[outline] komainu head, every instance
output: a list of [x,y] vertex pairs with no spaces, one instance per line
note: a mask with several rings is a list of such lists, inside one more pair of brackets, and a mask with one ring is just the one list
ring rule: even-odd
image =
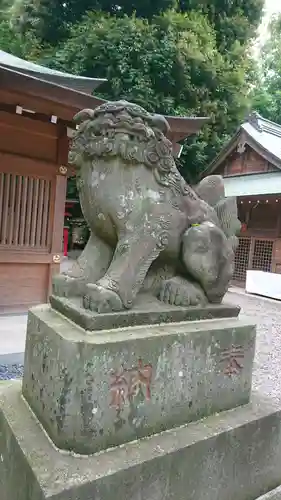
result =
[[124,101],[106,102],[94,110],[86,109],[78,113],[74,118],[79,127],[74,136],[68,161],[79,169],[85,161],[99,157],[120,157],[125,163],[136,164],[144,164],[150,168],[156,167],[160,172],[168,174],[174,166],[174,160],[172,154],[172,145],[166,136],[170,126],[163,116],[149,113],[140,106]]

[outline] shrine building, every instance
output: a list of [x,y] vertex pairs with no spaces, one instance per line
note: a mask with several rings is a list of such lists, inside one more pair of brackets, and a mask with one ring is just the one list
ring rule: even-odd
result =
[[238,129],[236,133],[203,173],[203,176],[210,174],[220,174],[224,177],[226,196],[236,196],[238,200],[238,207],[239,217],[242,224],[239,240],[239,246],[236,253],[235,262],[234,283],[242,286],[246,284],[247,271],[251,270],[281,274],[281,126],[265,119],[254,111]]
[[[93,91],[106,80],[96,78],[87,78],[60,72],[20,59],[0,50],[0,313],[17,312],[26,311],[30,306],[47,301],[53,274],[59,272],[63,249],[63,234],[66,199],[67,177],[73,173],[68,164],[69,138],[76,126],[72,122],[74,114],[84,108],[95,108],[104,101],[92,95]],[[206,120],[206,118],[166,117],[171,128],[169,137],[173,143],[175,157],[179,154],[181,147],[178,142],[191,134],[197,133]]]

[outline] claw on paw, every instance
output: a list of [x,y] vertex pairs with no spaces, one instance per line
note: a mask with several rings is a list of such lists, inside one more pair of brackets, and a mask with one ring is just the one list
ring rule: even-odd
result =
[[72,297],[79,296],[83,287],[84,283],[82,280],[76,279],[69,276],[65,274],[61,274],[54,276],[52,284],[52,290],[53,294],[62,297]]
[[167,280],[163,280],[159,295],[159,300],[167,304],[186,307],[189,306],[202,306],[207,303],[207,299],[202,289],[198,285],[191,283],[184,279],[175,277]]
[[83,298],[83,304],[85,308],[100,313],[118,312],[124,309],[123,303],[117,293],[113,291],[96,284],[88,284],[86,288],[86,293]]

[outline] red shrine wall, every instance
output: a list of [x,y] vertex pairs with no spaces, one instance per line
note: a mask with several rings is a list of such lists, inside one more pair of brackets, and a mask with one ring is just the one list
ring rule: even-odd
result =
[[265,173],[272,172],[277,170],[277,168],[266,160],[250,147],[246,145],[244,153],[240,153],[236,151],[232,152],[225,160],[216,172],[221,174],[225,177],[230,176],[242,175],[258,173]]

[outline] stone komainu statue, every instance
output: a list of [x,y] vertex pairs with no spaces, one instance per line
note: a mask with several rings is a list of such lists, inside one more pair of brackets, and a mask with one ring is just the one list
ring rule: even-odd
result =
[[85,249],[71,270],[54,278],[53,294],[63,296],[82,296],[85,308],[99,312],[118,311],[132,307],[139,292],[154,296],[168,304],[182,306],[204,305],[209,302],[220,303],[226,291],[233,272],[234,251],[237,244],[236,234],[240,227],[235,199],[225,198],[223,180],[220,176],[209,176],[194,188],[190,187],[178,172],[172,154],[172,145],[166,136],[169,126],[164,117],[150,114],[138,105],[121,101],[105,103],[94,110],[84,110],[77,114],[75,119],[79,126],[74,136],[69,159],[76,169],[79,194],[83,213],[91,231],[91,235]]

